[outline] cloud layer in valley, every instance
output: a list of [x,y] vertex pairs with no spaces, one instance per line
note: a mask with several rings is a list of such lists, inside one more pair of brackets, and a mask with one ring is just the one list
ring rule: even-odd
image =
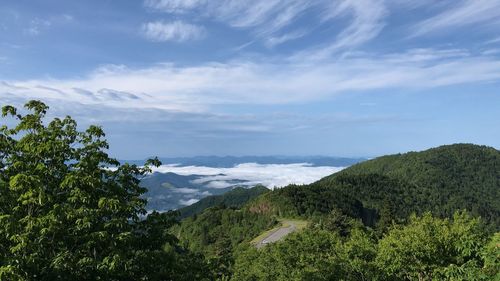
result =
[[[237,185],[253,186],[261,184],[269,188],[282,187],[291,184],[308,184],[339,171],[344,167],[331,167],[325,166],[315,167],[307,163],[287,164],[269,164],[243,163],[230,168],[218,168],[199,166],[188,166],[164,165],[154,169],[154,171],[164,173],[170,172],[181,175],[197,175],[202,177],[193,181],[193,183],[202,184],[210,188],[225,188]],[[235,185],[235,180],[243,181]]]

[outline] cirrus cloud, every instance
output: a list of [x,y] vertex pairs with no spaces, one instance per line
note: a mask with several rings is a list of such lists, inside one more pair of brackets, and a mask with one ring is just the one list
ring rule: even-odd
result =
[[204,28],[193,24],[187,23],[180,21],[167,22],[159,21],[149,22],[143,25],[142,29],[145,37],[152,41],[165,42],[167,41],[182,42],[193,40],[199,40],[205,36],[205,32]]
[[[271,47],[306,36],[318,28],[334,24],[345,26],[337,36],[329,35],[330,42],[326,50],[330,52],[343,48],[353,47],[365,42],[377,36],[384,26],[383,22],[387,11],[384,0],[351,0],[335,1],[321,0],[317,1],[297,0],[260,0],[252,1],[230,0],[215,0],[211,1],[199,0],[180,1],[176,0],[147,0],[143,3],[148,8],[166,13],[179,15],[192,13],[207,19],[222,23],[234,29],[250,30],[254,37],[262,41],[266,46]],[[313,23],[307,28],[295,26],[296,22],[306,17]],[[350,17],[350,23],[346,25],[343,21],[344,16]],[[319,9],[322,13],[316,13]]]
[[464,0],[460,1],[453,1],[454,6],[445,6],[445,8],[442,12],[415,25],[414,29],[415,29],[413,36],[419,36],[438,31],[442,31],[451,28],[455,28],[468,25],[485,25],[496,26],[497,30],[500,25],[500,1],[496,0]]

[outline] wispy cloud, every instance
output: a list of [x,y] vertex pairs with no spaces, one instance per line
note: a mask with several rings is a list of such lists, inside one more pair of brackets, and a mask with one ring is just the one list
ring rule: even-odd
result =
[[353,54],[334,60],[291,62],[287,60],[251,61],[237,61],[222,63],[207,63],[196,66],[176,66],[172,64],[161,64],[141,69],[133,69],[117,66],[101,67],[84,78],[61,80],[50,79],[19,81],[4,81],[0,85],[0,93],[7,93],[22,98],[35,98],[104,105],[119,108],[151,108],[189,112],[205,112],[213,105],[234,104],[281,104],[318,101],[332,96],[355,91],[366,91],[393,88],[432,88],[469,83],[500,81],[500,59],[487,55],[473,55],[465,50],[455,49],[414,49],[405,52],[381,55],[365,53]]
[[67,14],[59,14],[61,15],[56,15],[44,18],[34,18],[28,21],[27,26],[23,29],[24,33],[33,36],[37,36],[50,29],[56,26],[66,25],[71,22],[75,21],[73,15]]
[[48,20],[38,19],[39,18],[31,20],[31,21],[29,25],[25,30],[25,34],[26,33],[30,35],[35,36],[40,34],[42,30],[49,28],[52,24],[52,22]]
[[171,188],[172,192],[176,193],[189,194],[199,193],[199,191],[198,189],[188,188],[178,187],[180,188]]
[[193,12],[216,21],[225,23],[230,26],[236,28],[250,28],[255,29],[255,34],[271,34],[291,24],[295,18],[310,7],[312,2],[308,1],[300,0],[285,1],[281,0],[261,0],[251,1],[229,0],[216,0],[212,1],[196,0],[183,1],[173,0],[145,0],[145,6],[151,8],[168,13],[181,14],[189,12]]
[[351,14],[353,19],[349,26],[339,34],[338,41],[331,48],[338,48],[348,46],[355,46],[370,40],[379,34],[384,25],[383,19],[384,19],[388,12],[383,1],[375,0],[346,0],[332,6],[332,11],[326,15],[327,18],[334,17],[345,14]]
[[274,47],[274,46],[282,44],[288,41],[297,39],[302,37],[306,35],[308,31],[304,30],[299,30],[287,33],[277,36],[272,36],[268,38],[267,38],[265,43],[267,47]]
[[188,200],[180,199],[179,202],[180,205],[187,206],[191,205],[199,201],[201,199],[190,199]]
[[350,16],[350,23],[333,39],[327,40],[327,43],[319,47],[312,47],[308,49],[297,52],[292,58],[298,61],[306,59],[323,60],[329,58],[334,54],[340,51],[344,51],[361,45],[377,37],[385,25],[384,20],[388,13],[384,1],[374,0],[347,0],[343,1],[336,1],[330,2],[329,7],[323,15],[323,22],[328,22],[339,17]]
[[144,0],[144,4],[146,7],[170,13],[182,13],[190,9],[196,8],[198,6],[206,2],[208,0]]
[[500,43],[500,37],[498,37],[493,39],[492,39],[485,42],[484,44],[491,44]]
[[489,55],[493,55],[491,56],[495,55],[500,54],[500,48],[496,48],[494,49],[488,49],[481,52],[484,55],[488,56]]
[[442,12],[434,16],[419,23],[415,27],[413,36],[417,36],[424,35],[429,33],[441,31],[448,28],[455,28],[468,25],[478,24],[494,26],[498,29],[500,25],[500,1],[496,0],[462,0],[457,6],[455,1],[452,2],[454,6],[446,6]]
[[154,22],[150,22],[143,25],[142,29],[145,37],[153,41],[164,42],[168,41],[181,42],[189,41],[194,40],[199,40],[205,36],[205,31],[203,27],[188,23],[180,21],[167,22],[159,21]]
[[[259,0],[255,1],[221,0],[208,1],[198,0],[185,2],[176,0],[148,0],[144,2],[147,7],[168,13],[181,14],[192,12],[207,18],[224,23],[231,27],[238,29],[247,29],[257,38],[261,40],[266,46],[271,47],[305,36],[319,26],[323,26],[335,24],[341,26],[340,21],[346,16],[351,17],[351,23],[336,35],[330,34],[329,52],[339,49],[359,45],[377,36],[383,26],[382,20],[386,14],[386,9],[383,0],[351,0],[335,1],[321,0],[317,1],[297,0]],[[295,24],[298,19],[308,17],[310,28],[296,27]]]

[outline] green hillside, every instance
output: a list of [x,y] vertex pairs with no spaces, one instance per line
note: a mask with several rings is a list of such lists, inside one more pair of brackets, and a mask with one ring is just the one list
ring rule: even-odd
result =
[[274,217],[256,213],[243,209],[231,208],[221,205],[206,209],[198,215],[196,214],[183,220],[180,225],[175,226],[170,229],[170,232],[177,236],[182,246],[205,257],[206,262],[211,270],[209,274],[215,278],[223,278],[232,275],[231,267],[234,263],[234,256],[237,248],[242,244],[248,243],[262,232],[275,226],[278,222]]
[[496,230],[500,226],[500,152],[492,148],[468,144],[456,144],[435,148],[421,152],[415,152],[381,157],[355,165],[307,186],[297,186],[293,185],[274,191],[259,198],[251,208],[272,214],[292,216],[309,216],[325,214],[336,208],[351,217],[360,218],[368,225],[387,225],[393,220],[404,220],[412,213],[421,214],[427,211],[442,217],[451,217],[456,210],[465,209],[475,216],[480,216]]
[[[329,186],[338,185],[343,185],[350,189],[363,204],[380,210],[388,207],[397,213],[397,209],[409,209],[403,213],[430,211],[436,215],[450,217],[457,209],[466,209],[473,215],[478,216],[499,227],[500,222],[500,151],[490,147],[467,144],[453,144],[439,147],[420,152],[412,152],[381,157],[355,165],[337,174],[322,179],[318,184]],[[399,181],[399,186],[388,185],[386,190],[383,185],[366,183],[372,179],[377,183],[388,181]],[[392,207],[387,203],[392,202]]]
[[251,199],[255,198],[260,195],[269,191],[266,187],[259,185],[252,188],[237,187],[232,190],[220,195],[209,196],[189,206],[184,207],[178,210],[180,214],[180,219],[188,217],[201,213],[205,209],[219,205],[223,205],[229,207],[240,207]]

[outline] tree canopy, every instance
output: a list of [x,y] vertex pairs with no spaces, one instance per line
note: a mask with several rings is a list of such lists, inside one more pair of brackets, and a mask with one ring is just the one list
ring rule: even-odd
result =
[[292,234],[284,240],[260,250],[250,247],[238,254],[235,262],[233,280],[350,280],[392,280],[396,281],[411,280],[423,281],[428,280],[498,280],[500,273],[498,233],[491,237],[487,236],[482,227],[480,220],[471,217],[463,212],[456,212],[453,219],[439,219],[426,212],[422,217],[412,216],[408,225],[395,225],[378,241],[371,231],[359,226],[351,229],[349,236],[342,237],[338,232],[312,227],[300,233]]
[[[25,104],[24,114],[13,106],[3,106],[2,111],[3,124],[0,129],[0,280],[190,280],[188,272],[181,262],[188,254],[178,247],[176,238],[166,230],[175,223],[175,214],[170,213],[145,215],[145,200],[139,197],[147,190],[139,186],[140,178],[150,171],[150,166],[160,164],[156,159],[148,160],[145,166],[121,164],[106,153],[108,147],[103,130],[95,125],[83,131],[77,131],[77,122],[70,117],[52,119],[45,125],[48,107],[40,101],[31,101]],[[7,127],[7,120],[15,125]]]

